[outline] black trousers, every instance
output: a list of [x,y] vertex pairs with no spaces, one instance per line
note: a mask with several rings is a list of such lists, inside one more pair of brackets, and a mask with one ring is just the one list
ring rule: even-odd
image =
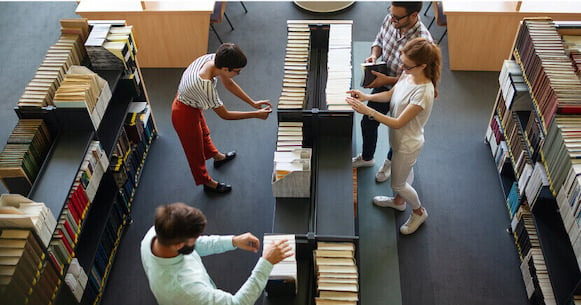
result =
[[[363,138],[362,156],[363,160],[369,160],[373,159],[376,149],[378,134],[378,128],[380,123],[366,115],[363,115],[361,122],[362,140]],[[367,104],[369,107],[385,115],[386,115],[389,110],[390,103],[373,102],[369,101]],[[375,88],[371,92],[372,94],[387,91],[392,87],[388,87],[384,86],[383,87]],[[391,153],[391,148],[388,155],[388,157]]]

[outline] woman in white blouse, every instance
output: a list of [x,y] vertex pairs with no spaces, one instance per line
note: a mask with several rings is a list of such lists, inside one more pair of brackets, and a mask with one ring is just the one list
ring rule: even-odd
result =
[[[408,42],[401,51],[402,68],[404,72],[398,81],[391,90],[375,94],[366,94],[356,90],[347,91],[351,96],[345,98],[355,111],[368,116],[389,127],[389,141],[393,151],[391,185],[396,197],[376,196],[373,200],[374,204],[383,207],[390,207],[400,211],[406,211],[406,202],[410,204],[413,210],[409,218],[400,228],[401,234],[413,234],[428,217],[428,213],[421,203],[416,190],[410,185],[413,181],[413,167],[424,144],[424,127],[430,116],[434,99],[438,96],[437,85],[440,78],[441,68],[441,52],[437,45],[424,38],[417,38]],[[387,102],[391,101],[389,116],[381,114],[364,104],[363,101]]]

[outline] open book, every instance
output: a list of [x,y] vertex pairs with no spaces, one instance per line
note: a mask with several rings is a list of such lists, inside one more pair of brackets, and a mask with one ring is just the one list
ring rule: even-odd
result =
[[376,76],[370,71],[376,71],[385,74],[387,74],[387,67],[386,62],[381,61],[383,62],[369,63],[363,63],[361,64],[363,69],[363,76],[361,84],[362,88],[367,86],[376,79]]

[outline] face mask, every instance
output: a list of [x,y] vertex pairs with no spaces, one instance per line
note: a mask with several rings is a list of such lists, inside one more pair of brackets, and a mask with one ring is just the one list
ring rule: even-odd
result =
[[177,251],[179,253],[185,255],[191,254],[194,251],[195,247],[195,243],[194,245],[190,246],[185,245]]

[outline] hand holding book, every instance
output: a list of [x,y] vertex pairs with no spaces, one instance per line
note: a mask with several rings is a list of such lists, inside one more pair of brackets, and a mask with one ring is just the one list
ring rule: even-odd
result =
[[379,77],[387,77],[387,67],[386,62],[380,61],[382,62],[368,63],[362,63],[363,73],[363,78],[361,84],[362,87],[367,88],[379,87],[375,79]]

